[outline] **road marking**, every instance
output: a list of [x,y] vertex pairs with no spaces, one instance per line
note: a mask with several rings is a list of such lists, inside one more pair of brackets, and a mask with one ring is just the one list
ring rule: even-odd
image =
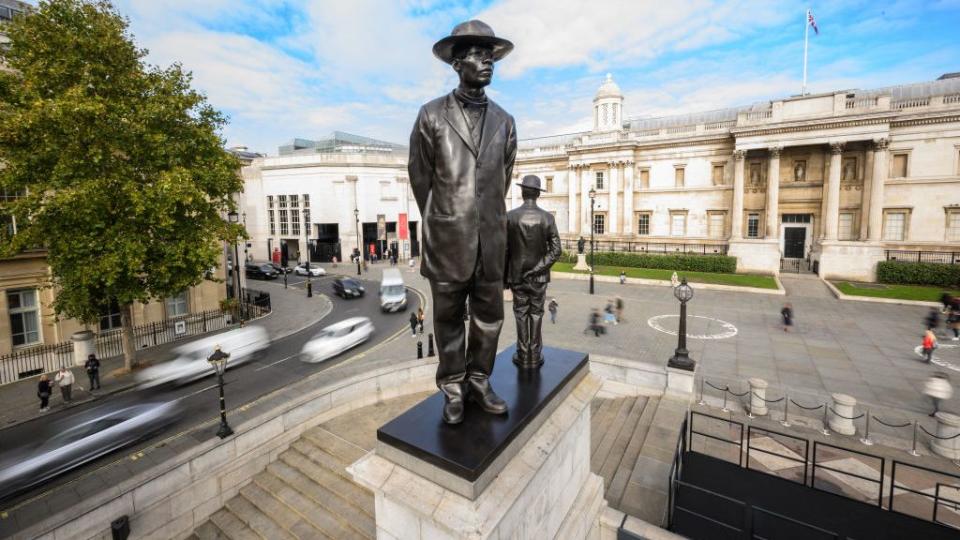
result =
[[300,353],[295,354],[291,355],[282,359],[275,361],[269,364],[259,367],[254,371],[260,371],[286,361],[292,358],[299,357]]
[[[941,358],[933,353],[931,363],[947,369],[960,372],[960,367],[948,361]],[[945,343],[943,344],[939,344],[936,350],[943,349],[953,349],[960,348],[960,344],[949,344]],[[914,347],[914,352],[921,358],[925,359],[922,350],[922,345]]]
[[[688,318],[702,319],[718,323],[722,328],[721,332],[714,334],[693,334],[687,333],[686,337],[693,339],[726,339],[737,335],[738,329],[731,323],[718,319],[710,317],[692,315]],[[660,323],[665,319],[670,318],[679,318],[679,315],[660,315],[652,317],[647,321],[649,326],[654,329],[661,332],[676,336],[679,331],[666,328]]]

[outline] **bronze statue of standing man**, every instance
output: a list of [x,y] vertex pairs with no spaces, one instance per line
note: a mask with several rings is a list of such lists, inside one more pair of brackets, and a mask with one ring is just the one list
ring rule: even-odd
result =
[[[450,35],[433,45],[434,56],[451,65],[461,79],[458,87],[452,92],[421,107],[411,135],[408,169],[412,190],[424,220],[422,274],[430,281],[433,304],[433,322],[438,344],[439,363],[436,381],[445,398],[443,421],[454,425],[464,419],[464,399],[474,399],[487,413],[506,414],[506,404],[491,388],[489,378],[493,368],[503,317],[502,289],[506,248],[506,214],[505,201],[516,154],[517,139],[514,119],[485,95],[484,89],[491,81],[495,63],[513,50],[513,43],[497,37],[487,24],[474,20],[457,25]],[[469,340],[466,339],[463,317],[467,298],[470,306]]]
[[536,201],[542,191],[540,178],[534,175],[526,175],[520,183],[523,204],[507,213],[507,226],[508,250],[505,282],[513,294],[513,309],[517,327],[517,349],[512,361],[521,369],[537,369],[543,364],[542,321],[544,312],[545,294],[550,278],[550,269],[562,254],[561,241],[554,218],[550,213],[538,207]]

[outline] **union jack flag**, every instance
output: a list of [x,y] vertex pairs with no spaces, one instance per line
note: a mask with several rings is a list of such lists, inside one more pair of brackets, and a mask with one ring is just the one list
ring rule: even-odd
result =
[[812,27],[817,35],[819,34],[819,30],[812,11],[808,9],[807,14],[807,20],[808,24]]

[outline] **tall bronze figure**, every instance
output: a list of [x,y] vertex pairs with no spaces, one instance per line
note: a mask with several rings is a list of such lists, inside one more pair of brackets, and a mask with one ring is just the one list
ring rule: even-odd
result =
[[513,294],[513,307],[517,328],[517,348],[512,361],[519,367],[526,369],[537,369],[543,364],[542,323],[547,285],[550,280],[550,268],[559,258],[562,252],[561,241],[554,218],[550,213],[538,207],[536,201],[542,191],[539,177],[527,174],[520,183],[523,205],[507,213],[507,224],[508,252],[505,282]]
[[[424,222],[421,272],[431,283],[434,329],[438,343],[439,364],[436,381],[445,398],[443,421],[454,425],[464,419],[464,398],[476,401],[487,413],[506,414],[506,404],[492,389],[489,382],[503,320],[502,290],[506,245],[506,215],[505,200],[515,160],[517,139],[514,119],[485,95],[484,88],[491,83],[494,65],[514,48],[511,42],[497,37],[488,25],[476,19],[457,25],[450,35],[433,45],[434,56],[451,65],[459,76],[460,84],[454,91],[422,106],[411,135],[408,170],[411,186]],[[466,339],[463,317],[467,298],[470,306],[469,340]]]

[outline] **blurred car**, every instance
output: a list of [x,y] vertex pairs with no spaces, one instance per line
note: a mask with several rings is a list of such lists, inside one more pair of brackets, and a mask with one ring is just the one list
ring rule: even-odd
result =
[[328,326],[305,343],[301,352],[301,357],[303,361],[312,363],[324,361],[368,340],[375,329],[370,319],[363,317],[354,317]]
[[269,265],[279,274],[284,274],[284,273],[288,274],[292,272],[294,268],[281,266],[280,264],[273,262],[268,262],[264,263]]
[[401,272],[395,268],[388,268],[383,270],[380,287],[380,303],[382,312],[395,312],[402,311],[407,309],[407,292],[403,281]]
[[182,385],[216,373],[207,359],[219,344],[223,352],[230,354],[226,368],[230,369],[256,357],[269,347],[270,341],[265,328],[255,325],[235,329],[188,343],[174,349],[175,359],[152,366],[137,373],[135,378],[141,389],[163,385]]
[[344,298],[362,297],[365,291],[364,287],[357,281],[355,279],[342,277],[335,280],[332,285],[334,293]]
[[[317,277],[326,275],[326,271],[321,267],[312,263],[309,268],[309,274],[314,277]],[[308,274],[307,263],[303,263],[294,267],[294,272],[298,275],[305,276]]]
[[182,406],[178,400],[163,402],[152,401],[138,402],[128,400],[124,402],[107,404],[66,417],[45,422],[34,443],[27,443],[0,455],[0,501],[99,457],[161,431],[177,419]]
[[245,269],[246,277],[256,279],[275,279],[280,275],[270,264],[262,263],[245,263]]

